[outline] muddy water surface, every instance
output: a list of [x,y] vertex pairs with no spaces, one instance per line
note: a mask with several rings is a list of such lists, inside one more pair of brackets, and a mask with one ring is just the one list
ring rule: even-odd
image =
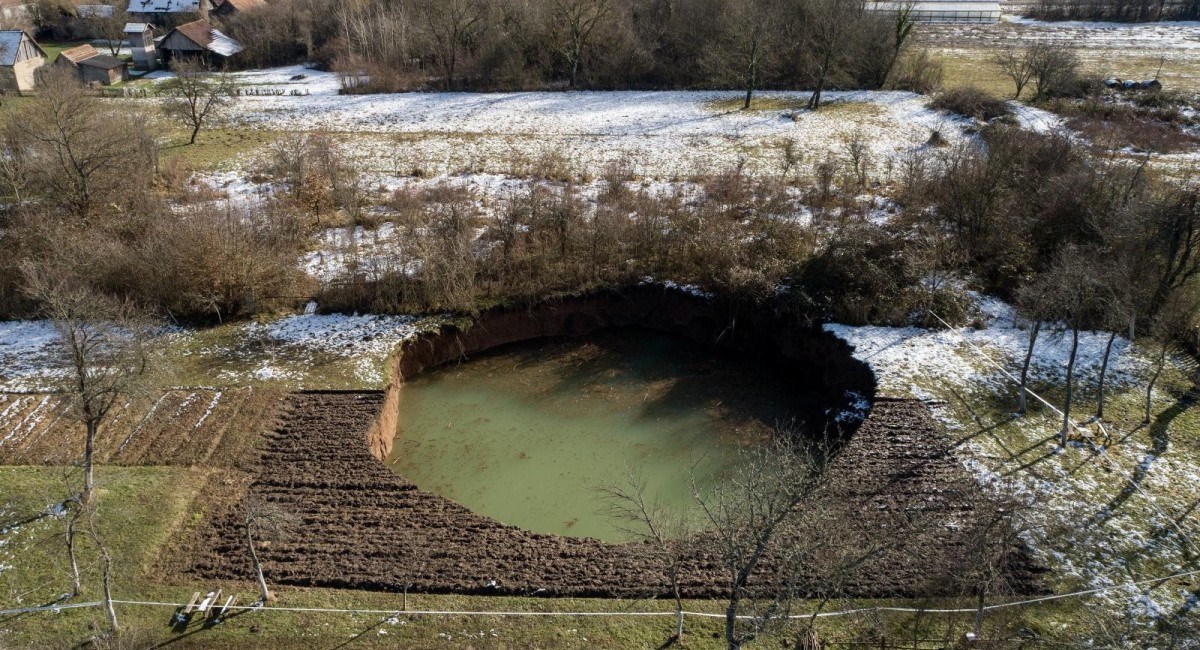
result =
[[578,339],[548,339],[505,347],[459,364],[429,372],[406,383],[401,392],[398,432],[388,465],[421,488],[445,496],[494,519],[534,531],[619,541],[624,537],[604,511],[606,506],[598,488],[619,481],[633,469],[646,479],[648,493],[665,504],[679,506],[690,503],[689,474],[694,474],[702,485],[717,480],[738,461],[740,447],[762,443],[777,424],[791,424],[803,411],[804,395],[792,381],[757,364],[658,333],[639,330],[616,330]]

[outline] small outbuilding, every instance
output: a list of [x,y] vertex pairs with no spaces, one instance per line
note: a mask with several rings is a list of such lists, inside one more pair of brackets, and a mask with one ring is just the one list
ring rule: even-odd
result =
[[199,58],[203,60],[209,65],[221,64],[244,49],[241,43],[229,37],[213,27],[208,21],[198,20],[178,26],[166,34],[159,42],[158,46],[162,53],[163,62],[168,65],[176,59]]
[[83,83],[97,83],[108,85],[122,81],[127,77],[127,64],[121,59],[108,55],[102,54],[89,44],[85,44],[63,51],[51,66],[57,69],[68,69],[74,71]]
[[158,69],[158,57],[156,44],[154,36],[154,27],[148,23],[129,22],[125,25],[123,30],[130,46],[134,67],[140,70],[152,71]]
[[46,64],[46,52],[23,30],[0,30],[0,91],[8,92],[12,91],[21,92],[32,90],[36,84],[36,71]]

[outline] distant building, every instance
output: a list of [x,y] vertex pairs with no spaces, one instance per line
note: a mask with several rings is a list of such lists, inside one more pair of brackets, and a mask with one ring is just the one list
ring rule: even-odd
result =
[[912,2],[906,2],[894,0],[868,0],[866,5],[869,10],[884,12],[895,12],[907,7],[911,7],[911,19],[916,22],[925,23],[999,23],[1001,15],[1000,0],[919,0]]
[[214,7],[211,12],[211,15],[222,18],[228,18],[245,11],[252,9],[267,6],[266,0],[217,0]]
[[229,37],[213,27],[208,21],[199,20],[178,26],[170,31],[159,41],[158,46],[162,51],[163,62],[169,65],[173,60],[189,58],[200,58],[210,65],[221,64],[230,57],[242,51],[244,47],[237,41]]
[[202,19],[206,18],[214,5],[214,0],[129,0],[128,13],[131,21],[152,23],[161,26],[175,25],[198,17]]
[[130,22],[125,25],[124,32],[130,46],[134,67],[140,70],[152,71],[158,69],[158,57],[154,34],[154,28],[151,24],[145,23]]
[[98,19],[111,18],[115,13],[115,7],[111,5],[97,4],[81,4],[76,6],[76,14],[79,18],[90,19]]
[[85,83],[97,83],[108,85],[124,80],[127,76],[127,64],[120,59],[109,55],[102,54],[91,45],[87,44],[64,50],[52,65],[53,68],[70,70],[76,73],[80,80]]
[[32,90],[36,84],[36,71],[45,64],[46,54],[28,34],[20,30],[0,30],[0,90],[21,92]]

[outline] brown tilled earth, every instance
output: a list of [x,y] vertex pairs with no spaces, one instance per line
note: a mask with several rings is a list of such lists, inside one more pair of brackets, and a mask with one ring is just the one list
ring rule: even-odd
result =
[[[162,560],[164,567],[193,579],[248,579],[252,575],[237,494],[247,490],[296,517],[288,535],[261,551],[269,581],[282,584],[398,591],[409,585],[417,591],[562,596],[643,596],[663,590],[664,574],[638,544],[617,544],[531,533],[476,514],[451,501],[420,490],[385,467],[369,450],[367,435],[384,405],[384,393],[296,393],[287,396],[276,428],[241,465],[242,470],[200,495],[213,514]],[[982,561],[977,531],[991,521],[991,510],[976,484],[949,452],[951,442],[942,434],[923,403],[910,400],[878,400],[868,418],[829,468],[836,479],[821,502],[809,508],[817,533],[838,541],[825,554],[829,565],[865,549],[876,549],[868,560],[843,573],[837,586],[857,596],[915,596],[960,593],[957,578]],[[687,597],[720,597],[724,573],[709,543],[688,562],[682,576]],[[1038,571],[1019,547],[1004,564],[1005,578],[1018,592],[1038,591]],[[831,585],[815,571],[802,586],[811,592]]]

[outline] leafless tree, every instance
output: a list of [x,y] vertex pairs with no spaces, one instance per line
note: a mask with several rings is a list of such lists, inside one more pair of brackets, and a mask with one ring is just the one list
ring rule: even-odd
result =
[[256,495],[250,494],[243,499],[241,506],[245,539],[260,590],[260,602],[265,603],[273,599],[265,578],[257,547],[260,542],[276,542],[285,538],[296,521],[295,515],[284,510],[280,505]]
[[1018,399],[1018,412],[1024,415],[1027,411],[1028,382],[1034,350],[1047,319],[1052,317],[1053,304],[1052,300],[1053,288],[1051,284],[1053,277],[1048,274],[1043,274],[1033,278],[1020,288],[1017,295],[1016,305],[1017,315],[1027,323],[1028,329],[1027,344],[1020,375]]
[[99,293],[81,281],[54,269],[41,267],[31,262],[23,267],[26,293],[40,305],[43,315],[52,321],[59,336],[56,354],[65,370],[58,388],[72,416],[85,427],[84,484],[80,500],[84,509],[91,505],[94,487],[94,461],[96,436],[119,400],[141,390],[150,362],[150,320],[132,303]]
[[1027,49],[1019,50],[1010,46],[999,50],[994,56],[993,61],[1001,70],[1015,85],[1015,91],[1014,98],[1019,99],[1024,89],[1034,76],[1034,71],[1030,54],[1031,50]]
[[1076,78],[1079,66],[1078,56],[1069,48],[1061,44],[1039,42],[1030,46],[1024,56],[1028,57],[1031,79],[1035,86],[1035,100],[1041,99],[1056,88],[1061,88]]
[[804,65],[813,84],[813,91],[808,102],[808,109],[813,110],[819,109],[824,89],[829,82],[851,59],[850,55],[859,44],[860,35],[855,29],[861,26],[865,14],[861,0],[814,0],[807,5],[809,22],[805,31],[807,39],[804,45]]
[[1071,340],[1065,379],[1065,392],[1062,427],[1060,434],[1062,446],[1066,446],[1072,425],[1071,415],[1075,384],[1075,370],[1080,332],[1096,320],[1101,300],[1101,292],[1098,280],[1098,251],[1091,248],[1068,246],[1060,250],[1052,266],[1048,272],[1052,283],[1051,303],[1054,322],[1059,323]]
[[818,492],[828,479],[822,469],[825,461],[823,451],[780,433],[774,443],[745,451],[732,475],[706,491],[693,483],[693,495],[703,515],[703,521],[710,532],[713,549],[719,556],[726,574],[728,598],[725,621],[725,640],[729,650],[736,650],[753,639],[780,614],[776,589],[755,586],[751,581],[764,559],[775,547],[778,539],[795,520],[798,509]]
[[558,49],[568,65],[569,87],[576,88],[581,65],[591,43],[593,32],[613,15],[613,0],[554,0],[553,7],[554,21],[558,26],[560,32]]
[[105,15],[94,15],[90,18],[96,23],[100,34],[105,41],[112,57],[118,56],[126,37],[124,27],[129,22],[129,16],[125,8],[128,3],[114,2],[109,5],[112,11]]
[[694,514],[686,509],[674,509],[647,496],[647,480],[635,471],[631,471],[623,484],[618,484],[601,488],[608,503],[607,514],[628,537],[643,544],[666,574],[668,584],[675,606],[676,622],[673,640],[682,640],[684,631],[684,613],[680,583],[680,574],[684,561],[695,547],[692,528]]
[[431,39],[444,76],[444,87],[447,91],[453,88],[455,76],[459,71],[461,58],[479,39],[482,34],[489,26],[490,4],[489,0],[426,0],[419,5],[425,29]]
[[157,151],[142,119],[127,107],[105,102],[89,93],[70,70],[48,70],[41,75],[38,95],[19,106],[8,119],[20,132],[19,141],[12,144],[24,147],[27,174],[34,178],[44,199],[67,209],[76,216],[87,216],[100,205],[123,204],[135,193],[128,190],[130,176],[154,166]]
[[184,59],[173,62],[172,67],[175,77],[164,84],[163,90],[168,94],[161,107],[167,116],[178,121],[190,129],[189,144],[194,144],[202,128],[236,102],[236,86],[232,77],[224,73],[213,73],[198,59]]
[[745,2],[725,0],[722,6],[720,17],[723,28],[708,46],[704,60],[705,67],[720,77],[728,77],[731,81],[736,79],[745,91],[743,109],[747,110],[751,108],[754,93],[761,83],[762,71],[767,61],[776,54],[775,50],[781,37],[778,20],[770,0],[749,0]]

